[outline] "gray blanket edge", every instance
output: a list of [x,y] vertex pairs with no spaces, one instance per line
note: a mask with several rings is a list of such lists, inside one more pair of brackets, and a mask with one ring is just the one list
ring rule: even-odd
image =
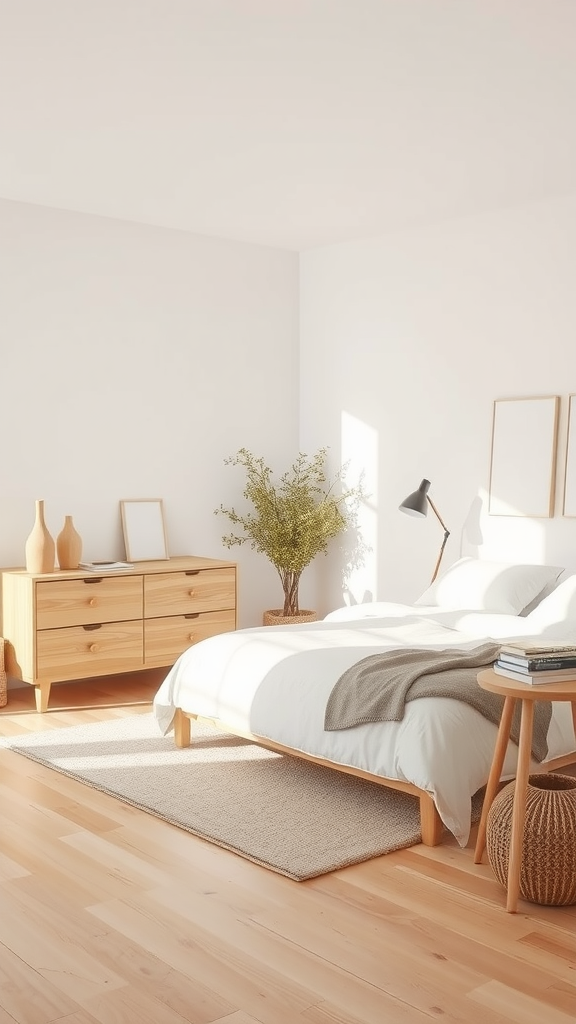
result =
[[[499,724],[504,702],[503,696],[485,690],[478,685],[477,674],[480,669],[490,667],[498,656],[501,646],[490,642],[470,650],[450,648],[437,650],[417,649],[391,650],[374,654],[362,659],[344,672],[336,682],[329,696],[325,711],[324,729],[334,731],[377,722],[402,721],[406,703],[422,697],[443,697],[459,700],[473,707],[486,719],[495,725]],[[548,754],[547,734],[552,714],[551,701],[537,701],[535,706],[532,753],[536,761],[542,762]],[[518,745],[520,728],[520,702],[516,703],[511,730],[511,739]]]

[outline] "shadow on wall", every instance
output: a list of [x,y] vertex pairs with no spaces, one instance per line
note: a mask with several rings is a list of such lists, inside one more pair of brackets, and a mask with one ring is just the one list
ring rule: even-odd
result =
[[366,588],[359,603],[350,586],[355,573],[365,567],[367,555],[373,552],[373,547],[365,540],[359,524],[348,529],[344,534],[341,541],[342,566],[340,583],[343,600],[347,605],[370,602],[374,600],[374,594]]
[[481,516],[483,504],[481,497],[477,496],[473,500],[463,525],[461,533],[460,556],[466,555],[475,558],[479,558],[479,550],[484,540],[481,528]]

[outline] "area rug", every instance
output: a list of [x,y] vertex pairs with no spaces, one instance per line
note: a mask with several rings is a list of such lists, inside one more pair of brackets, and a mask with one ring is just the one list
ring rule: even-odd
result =
[[419,799],[291,756],[278,754],[199,722],[193,725],[193,745],[184,749],[176,748],[172,736],[162,737],[152,713],[2,739],[1,745],[157,816],[200,837],[295,880],[301,881],[420,842]]

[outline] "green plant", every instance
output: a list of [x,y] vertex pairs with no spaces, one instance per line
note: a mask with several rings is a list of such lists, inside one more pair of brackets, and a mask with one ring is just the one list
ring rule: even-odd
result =
[[214,513],[226,515],[231,523],[243,532],[224,535],[222,541],[228,548],[249,542],[252,548],[266,555],[276,569],[281,579],[284,595],[283,616],[291,616],[299,614],[299,586],[302,572],[320,552],[326,552],[330,540],[355,523],[358,506],[362,494],[361,487],[343,487],[345,466],[328,481],[325,471],[327,448],[321,448],[313,457],[300,453],[290,468],[275,482],[270,466],[245,448],[241,448],[235,455],[225,459],[225,463],[243,467],[247,476],[243,494],[254,509],[243,514],[221,505]]

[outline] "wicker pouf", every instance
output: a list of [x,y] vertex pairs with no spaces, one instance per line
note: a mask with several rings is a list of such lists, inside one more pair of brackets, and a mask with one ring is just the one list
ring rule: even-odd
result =
[[[520,895],[533,903],[558,906],[576,904],[576,778],[560,774],[536,774],[530,776],[527,791],[520,885]],[[512,782],[503,788],[491,805],[487,819],[486,848],[489,862],[498,880],[506,888],[507,883],[514,791],[516,783]]]

